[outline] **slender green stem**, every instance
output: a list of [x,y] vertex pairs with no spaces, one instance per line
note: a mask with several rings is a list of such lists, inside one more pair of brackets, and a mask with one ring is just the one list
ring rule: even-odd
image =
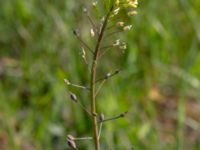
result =
[[109,18],[111,12],[113,8],[111,8],[107,15],[105,19],[99,35],[98,38],[94,53],[92,65],[91,70],[91,101],[91,114],[93,115],[92,118],[92,122],[94,135],[93,139],[94,137],[95,146],[95,150],[100,150],[100,146],[98,129],[97,119],[96,104],[96,77],[97,65],[97,61],[101,45],[104,34],[104,32],[106,28]]
[[74,138],[74,140],[77,140],[75,141],[80,140],[92,140],[94,138],[90,137],[82,137],[80,138]]
[[125,112],[124,112],[120,114],[117,116],[110,118],[99,121],[99,123],[103,123],[109,121],[115,120],[123,117],[129,112],[127,111]]

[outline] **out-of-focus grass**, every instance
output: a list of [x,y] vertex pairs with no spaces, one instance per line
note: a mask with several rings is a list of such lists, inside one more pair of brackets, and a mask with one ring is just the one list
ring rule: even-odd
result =
[[[110,52],[103,60],[100,74],[104,74],[109,68],[113,70],[119,66],[123,69],[122,73],[108,82],[99,97],[99,108],[109,117],[129,109],[128,117],[113,122],[107,123],[103,129],[102,146],[104,150],[110,148],[119,150],[128,149],[133,146],[138,150],[175,149],[179,150],[188,149],[200,150],[200,114],[199,110],[200,70],[200,31],[199,12],[200,4],[198,0],[189,1],[185,0],[171,1],[146,1],[140,0],[138,15],[132,19],[133,29],[125,38],[128,44],[128,50],[120,57],[116,51]],[[6,0],[0,2],[0,149],[68,149],[65,139],[68,133],[76,135],[90,135],[90,121],[87,117],[79,108],[69,101],[66,88],[62,79],[67,78],[76,83],[87,84],[88,74],[79,53],[80,48],[72,34],[73,27],[81,26],[87,32],[84,19],[80,10],[84,2],[71,0],[61,1]],[[72,88],[85,105],[89,105],[87,93]],[[92,149],[92,143],[81,142],[78,146],[82,149]]]

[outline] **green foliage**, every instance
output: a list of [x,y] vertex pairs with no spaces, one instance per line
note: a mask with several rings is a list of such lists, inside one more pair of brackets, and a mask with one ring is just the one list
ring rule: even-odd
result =
[[[110,148],[118,150],[129,149],[133,146],[136,150],[191,149],[199,150],[200,128],[199,112],[200,68],[200,35],[199,12],[200,2],[196,0],[192,1],[183,0],[173,1],[139,1],[138,15],[132,19],[133,29],[125,38],[128,44],[128,48],[122,56],[120,51],[112,50],[103,59],[104,64],[100,68],[99,77],[119,67],[123,69],[122,73],[108,81],[98,101],[100,108],[104,110],[105,116],[114,116],[128,109],[129,113],[126,118],[105,124],[102,136],[104,150]],[[66,0],[68,1],[38,0],[5,0],[0,2],[0,149],[57,149],[68,149],[65,136],[69,133],[76,135],[90,135],[91,125],[84,112],[71,103],[67,94],[66,85],[62,82],[65,77],[71,81],[85,85],[89,78],[83,61],[80,55],[80,48],[72,33],[72,28],[81,27],[82,32],[89,33],[88,24],[81,11],[84,5],[82,1]],[[89,104],[86,93],[73,89],[86,107]],[[81,142],[79,146],[83,149],[92,150],[91,143]],[[111,1],[106,1],[106,7],[110,5]],[[87,1],[85,5],[91,5]]]

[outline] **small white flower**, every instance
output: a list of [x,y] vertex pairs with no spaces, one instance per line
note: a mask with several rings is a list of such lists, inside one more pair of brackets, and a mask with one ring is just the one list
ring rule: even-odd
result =
[[96,1],[91,4],[93,5],[91,6],[96,7],[98,2]]
[[132,27],[132,25],[128,25],[124,27],[123,30],[125,31],[129,31]]
[[64,79],[64,82],[68,85],[72,84],[68,81],[70,80]]
[[120,44],[120,39],[117,39],[113,44],[113,46],[119,46]]
[[118,47],[123,50],[127,49],[127,45],[125,44],[121,45]]
[[127,46],[125,42],[121,42],[119,48],[120,49],[124,50],[127,49]]
[[138,1],[136,0],[127,0],[129,8],[130,7],[137,8],[138,4]]
[[123,27],[125,23],[120,21],[121,22],[117,22],[117,26],[122,27]]
[[126,14],[129,16],[132,16],[137,14],[137,11],[130,11]]
[[117,8],[113,11],[113,15],[117,15],[119,13],[120,9],[121,8]]

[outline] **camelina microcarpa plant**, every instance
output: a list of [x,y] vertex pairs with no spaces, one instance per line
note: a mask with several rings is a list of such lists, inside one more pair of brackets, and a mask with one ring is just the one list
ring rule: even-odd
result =
[[[100,150],[100,140],[102,127],[103,123],[124,117],[128,111],[123,112],[116,116],[110,118],[106,118],[103,113],[99,110],[97,110],[97,96],[101,89],[105,81],[106,81],[115,75],[119,74],[121,70],[117,70],[113,72],[106,73],[104,77],[97,77],[97,67],[99,64],[100,58],[104,56],[109,50],[114,49],[119,49],[123,51],[127,48],[127,44],[120,39],[116,39],[117,33],[124,33],[132,29],[132,25],[127,23],[127,18],[136,15],[137,13],[136,9],[138,5],[138,0],[113,0],[109,2],[109,7],[105,8],[106,12],[99,21],[93,20],[91,15],[87,8],[82,9],[84,14],[85,14],[89,21],[92,27],[89,32],[91,38],[95,39],[94,48],[92,49],[82,38],[78,31],[79,30],[73,30],[73,33],[81,45],[81,55],[90,72],[90,86],[84,86],[71,83],[68,79],[64,79],[66,85],[71,86],[78,88],[87,90],[90,94],[90,104],[91,102],[90,110],[86,109],[77,97],[75,93],[69,91],[69,96],[72,101],[80,106],[88,115],[92,120],[91,125],[92,123],[92,129],[93,135],[90,137],[83,137],[77,138],[70,135],[67,136],[67,142],[69,147],[73,149],[78,149],[77,144],[79,140],[93,140],[94,144],[95,150]],[[99,7],[98,5],[99,1],[92,2],[92,7],[95,8]],[[87,52],[93,54],[89,62],[86,57]],[[104,45],[109,37],[109,41],[114,41],[107,46]],[[101,3],[106,3],[105,1]]]

